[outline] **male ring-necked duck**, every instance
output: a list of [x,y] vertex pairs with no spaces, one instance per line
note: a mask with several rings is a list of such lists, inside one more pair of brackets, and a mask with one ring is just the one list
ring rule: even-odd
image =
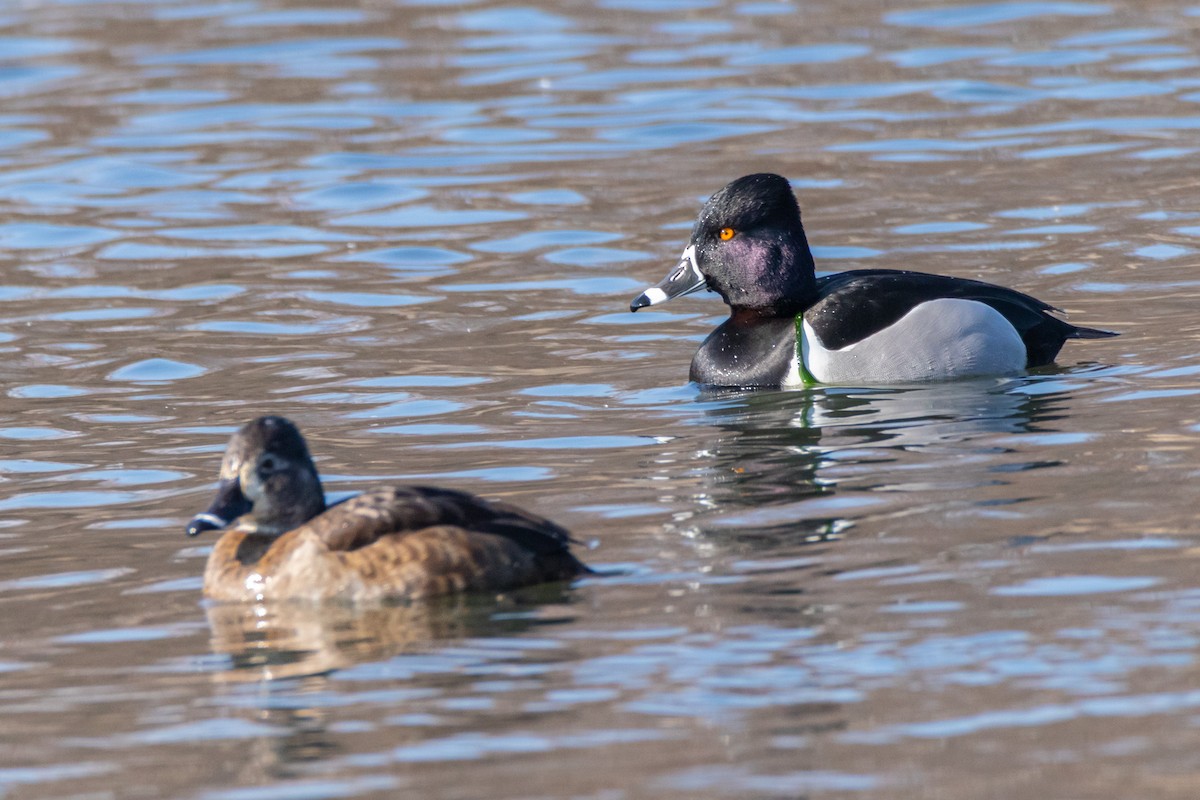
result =
[[205,569],[204,593],[213,599],[237,601],[266,599],[343,600],[414,599],[465,591],[499,591],[543,582],[565,580],[591,572],[569,552],[570,535],[558,525],[503,502],[488,501],[464,492],[430,487],[391,487],[372,490],[327,507],[320,480],[302,434],[288,419],[265,415],[245,425],[233,435],[222,460],[217,495],[209,509],[192,519],[186,531],[190,535],[234,525],[217,541]]
[[1052,362],[1066,340],[1112,337],[1114,332],[1074,326],[1051,315],[1054,307],[1018,291],[974,280],[899,270],[855,270],[817,278],[797,202],[787,180],[775,174],[755,174],[736,179],[711,197],[702,208],[680,262],[667,278],[631,301],[632,312],[704,288],[719,293],[732,310],[729,318],[704,341],[691,363],[690,379],[700,384],[747,387],[774,387],[812,383],[905,383],[1013,373]]

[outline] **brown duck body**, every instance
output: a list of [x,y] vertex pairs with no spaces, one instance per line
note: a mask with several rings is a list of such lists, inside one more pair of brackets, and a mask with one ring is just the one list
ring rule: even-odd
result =
[[[301,526],[274,538],[255,533],[252,527],[239,525],[222,535],[208,559],[204,580],[204,593],[216,601],[251,601],[278,598],[359,601],[391,599],[418,599],[460,592],[495,592],[543,582],[568,580],[589,571],[567,549],[567,533],[549,521],[500,503],[493,503],[462,493],[413,487],[377,489],[339,503]],[[522,538],[540,545],[532,548]]]
[[235,435],[226,453],[218,496],[209,510],[197,516],[188,528],[190,534],[225,525],[229,517],[238,517],[215,545],[205,569],[204,594],[222,601],[294,600],[359,602],[392,599],[419,599],[460,592],[496,592],[544,582],[567,580],[591,572],[569,550],[571,539],[567,531],[553,522],[502,502],[489,501],[461,491],[430,487],[394,487],[375,489],[326,508],[320,483],[298,430],[283,418],[265,417],[250,423]]

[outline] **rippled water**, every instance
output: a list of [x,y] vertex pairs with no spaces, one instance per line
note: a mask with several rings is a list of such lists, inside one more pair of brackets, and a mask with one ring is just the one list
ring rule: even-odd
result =
[[[0,390],[0,796],[16,798],[670,798],[1195,797],[1200,599],[1197,528],[1200,208],[1193,173],[1200,144],[1199,6],[1160,2],[837,3],[602,0],[597,3],[408,2],[316,5],[294,2],[48,2],[0,8]],[[793,179],[821,268],[915,268],[1000,282],[1036,294],[1123,338],[1067,345],[1058,366],[1026,377],[915,388],[704,394],[685,383],[691,352],[724,312],[711,294],[630,315],[627,301],[672,266],[702,199],[733,177],[764,169]],[[611,575],[507,596],[373,610],[206,607],[199,598],[206,543],[183,538],[183,522],[208,502],[224,440],[239,423],[270,410],[302,424],[334,494],[393,480],[443,483],[513,500],[565,523],[592,545],[586,559]]]

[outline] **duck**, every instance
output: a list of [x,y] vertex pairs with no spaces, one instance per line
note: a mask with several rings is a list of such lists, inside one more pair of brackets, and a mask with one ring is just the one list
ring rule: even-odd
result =
[[306,441],[296,425],[282,416],[260,416],[241,427],[231,438],[222,458],[216,495],[208,509],[192,518],[185,531],[191,537],[210,530],[225,530],[210,552],[204,573],[203,592],[210,600],[253,602],[283,600],[367,602],[417,600],[461,592],[499,592],[544,582],[567,581],[592,572],[569,551],[573,540],[568,531],[553,522],[509,504],[451,489],[421,486],[381,487],[329,505]]
[[741,176],[711,196],[700,211],[678,265],[660,283],[643,291],[630,304],[631,312],[704,289],[718,293],[730,308],[730,316],[703,341],[690,364],[690,381],[717,387],[774,388],[819,384],[901,384],[1016,374],[1052,363],[1067,339],[1105,339],[1118,333],[1072,325],[1054,315],[1059,309],[1019,291],[976,280],[904,270],[865,269],[817,277],[798,202],[787,179],[771,172]]

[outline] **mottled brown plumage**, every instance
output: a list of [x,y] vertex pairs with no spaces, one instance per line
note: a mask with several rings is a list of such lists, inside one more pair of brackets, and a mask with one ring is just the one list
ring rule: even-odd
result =
[[260,417],[235,433],[223,457],[217,496],[208,510],[191,520],[188,535],[234,524],[218,541],[208,561],[204,581],[204,594],[218,600],[301,599],[358,601],[423,598],[458,592],[494,592],[542,582],[570,579],[590,571],[569,552],[570,534],[550,521],[501,502],[491,502],[464,492],[430,487],[377,488],[326,509],[320,481],[303,438],[294,425],[281,417]]

